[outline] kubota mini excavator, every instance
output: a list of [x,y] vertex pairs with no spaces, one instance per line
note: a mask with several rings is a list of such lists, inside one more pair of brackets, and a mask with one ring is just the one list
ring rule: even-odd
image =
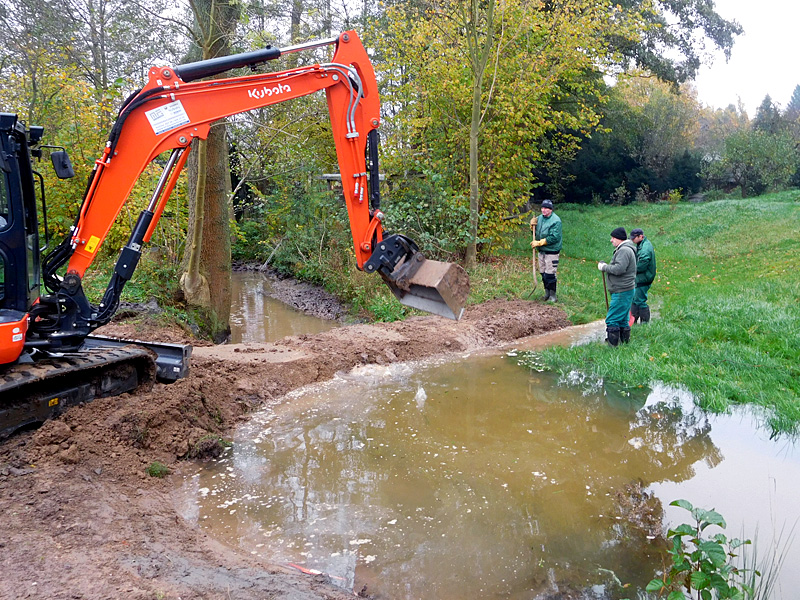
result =
[[[381,275],[401,303],[451,318],[460,318],[469,288],[467,274],[457,265],[425,259],[413,241],[402,235],[383,235],[378,182],[378,128],[380,124],[380,106],[374,70],[357,33],[348,30],[337,37],[280,49],[271,48],[170,67],[151,67],[147,84],[124,102],[101,157],[96,161],[83,201],[69,235],[41,261],[37,189],[42,209],[42,221],[47,239],[46,209],[43,180],[31,164],[44,150],[42,127],[24,127],[13,114],[0,112],[0,438],[26,425],[38,423],[70,404],[126,392],[159,379],[171,382],[186,375],[191,348],[180,345],[132,343],[89,335],[110,321],[119,305],[121,292],[133,275],[145,243],[149,242],[195,139],[206,139],[212,123],[222,118],[325,90],[358,268]],[[147,208],[142,211],[117,261],[110,282],[99,304],[90,304],[82,288],[82,276],[91,265],[142,171],[165,151],[171,153]],[[286,54],[328,45],[336,46],[331,62],[280,71],[206,80],[231,69],[256,66]],[[62,178],[74,175],[66,152],[61,148],[50,155],[57,175]],[[47,291],[40,295],[40,282]]]

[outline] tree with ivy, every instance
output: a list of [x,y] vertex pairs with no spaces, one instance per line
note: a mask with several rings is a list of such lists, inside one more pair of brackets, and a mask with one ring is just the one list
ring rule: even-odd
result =
[[[183,259],[180,285],[189,304],[208,311],[208,328],[215,339],[221,341],[228,335],[231,300],[231,180],[225,119],[212,123],[208,138],[194,140],[188,163],[189,219],[185,254]],[[194,22],[190,30],[193,46],[189,58],[206,60],[230,54],[233,35],[240,18],[240,6],[237,2],[225,0],[193,0],[191,5]]]

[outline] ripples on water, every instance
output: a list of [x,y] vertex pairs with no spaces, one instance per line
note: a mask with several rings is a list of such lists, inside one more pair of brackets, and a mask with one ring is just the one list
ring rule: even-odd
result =
[[[437,363],[363,367],[324,385],[300,392],[274,410],[262,413],[239,431],[232,452],[186,480],[187,515],[220,537],[273,561],[325,572],[339,585],[389,598],[532,598],[558,589],[578,590],[587,598],[635,597],[662,564],[656,534],[661,525],[661,506],[678,497],[721,512],[729,523],[728,536],[752,536],[758,520],[762,550],[772,526],[795,521],[800,468],[793,445],[770,442],[747,417],[709,417],[694,407],[688,394],[665,388],[626,390],[596,382],[556,380],[555,376],[520,364],[518,356],[476,357]],[[795,590],[799,582],[787,567],[781,584]],[[675,525],[687,519],[670,506],[665,519]]]

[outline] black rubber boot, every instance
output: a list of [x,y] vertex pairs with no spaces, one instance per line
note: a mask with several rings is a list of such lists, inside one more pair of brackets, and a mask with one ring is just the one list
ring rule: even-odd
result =
[[642,308],[640,309],[640,313],[641,323],[648,323],[650,320],[650,311],[649,307],[645,307],[647,308]]
[[634,323],[640,322],[639,321],[641,317],[641,311],[640,307],[636,305],[632,305],[630,312],[632,317],[634,318]]
[[620,342],[626,344],[630,341],[631,330],[630,326],[625,328],[620,328]]
[[557,302],[557,298],[556,293],[557,283],[553,282],[549,290],[549,299],[548,301],[553,303]]
[[614,347],[618,346],[620,341],[620,327],[607,327],[607,337],[605,341],[611,346]]
[[542,276],[542,282],[545,292],[545,294],[541,301],[545,302],[548,301],[550,297],[550,291],[548,279],[547,281],[544,274]]

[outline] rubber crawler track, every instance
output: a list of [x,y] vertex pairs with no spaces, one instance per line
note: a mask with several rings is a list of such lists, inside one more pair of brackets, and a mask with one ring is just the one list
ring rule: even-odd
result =
[[0,438],[7,437],[20,428],[38,424],[51,417],[60,414],[68,406],[102,397],[111,396],[133,391],[150,389],[155,381],[156,370],[153,352],[139,346],[131,345],[118,348],[97,348],[85,350],[78,354],[66,354],[60,357],[48,358],[29,364],[19,364],[8,367],[0,371]]

